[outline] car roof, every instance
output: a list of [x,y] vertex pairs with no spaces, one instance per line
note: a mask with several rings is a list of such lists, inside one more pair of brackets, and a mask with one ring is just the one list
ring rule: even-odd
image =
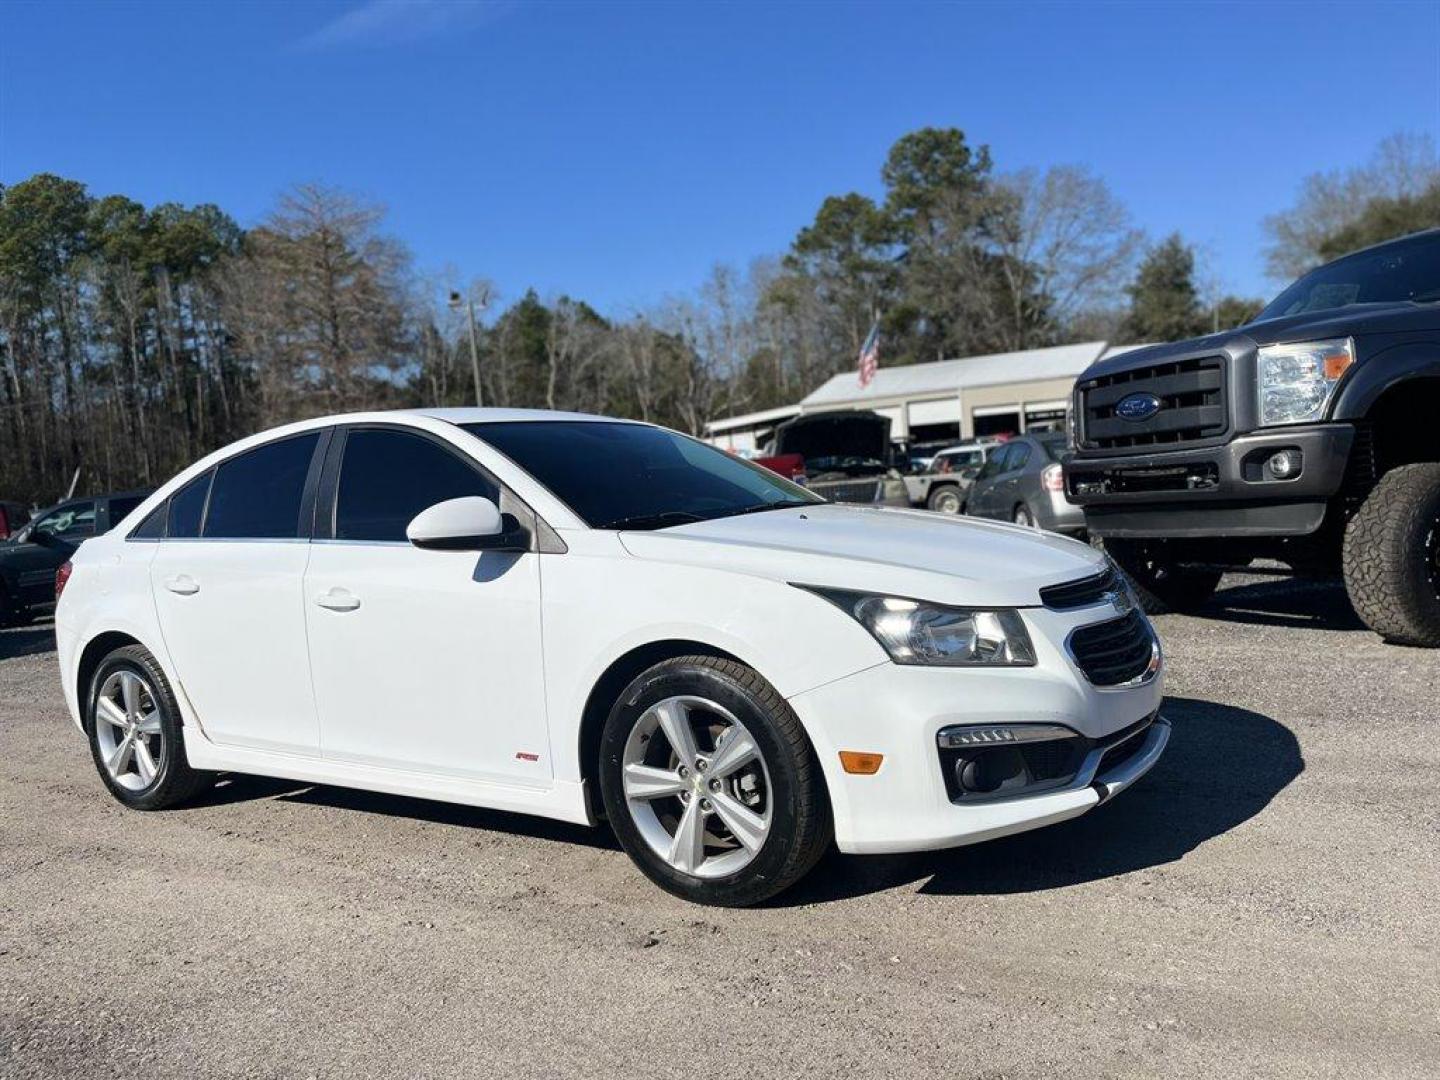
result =
[[393,414],[429,417],[459,425],[475,423],[534,422],[548,422],[567,421],[641,423],[636,421],[585,413],[538,409],[478,407],[437,407],[415,409],[393,410]]

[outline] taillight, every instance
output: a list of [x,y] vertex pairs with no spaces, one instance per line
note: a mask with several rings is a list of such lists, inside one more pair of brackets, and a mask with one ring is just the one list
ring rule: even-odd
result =
[[58,602],[64,589],[70,578],[73,568],[71,561],[66,561],[57,569],[55,579],[55,599]]
[[1061,464],[1056,463],[1046,466],[1041,472],[1041,482],[1044,489],[1051,492],[1063,492],[1063,473]]

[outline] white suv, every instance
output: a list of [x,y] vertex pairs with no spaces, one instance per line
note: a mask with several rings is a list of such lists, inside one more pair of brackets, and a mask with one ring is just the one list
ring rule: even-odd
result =
[[965,844],[1071,818],[1110,798],[1152,767],[1165,746],[1159,642],[1111,566],[1087,546],[1027,529],[916,512],[831,505],[769,471],[661,427],[573,414],[465,409],[349,415],[299,423],[252,437],[207,457],[167,483],[112,531],[85,544],[61,573],[57,633],[64,693],[107,787],[127,807],[158,810],[195,794],[216,771],[251,773],[431,798],[594,824],[604,817],[639,867],[662,887],[698,902],[752,904],[793,884],[834,840],[845,853],[897,852]]

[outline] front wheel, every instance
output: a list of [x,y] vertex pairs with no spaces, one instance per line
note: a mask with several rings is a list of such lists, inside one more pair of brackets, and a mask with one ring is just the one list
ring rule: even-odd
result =
[[822,855],[831,837],[829,805],[819,764],[797,717],[776,691],[754,671],[736,662],[704,655],[667,660],[643,673],[622,694],[609,715],[601,738],[600,784],[607,815],[621,845],[646,876],[669,892],[696,903],[743,907],[760,902],[796,883]]
[[1183,565],[1176,560],[1163,541],[1145,541],[1106,539],[1102,546],[1125,574],[1143,610],[1151,615],[1192,610],[1207,601],[1214,593],[1222,576],[1220,571]]
[[1395,468],[1384,475],[1347,526],[1343,546],[1343,571],[1347,594],[1363,622],[1391,643],[1440,648],[1440,463],[1416,463]]
[[120,648],[103,658],[90,684],[86,719],[94,763],[104,783],[116,799],[134,810],[157,810],[181,803],[207,787],[212,775],[192,769],[185,757],[179,710],[169,683],[153,656],[139,645]]

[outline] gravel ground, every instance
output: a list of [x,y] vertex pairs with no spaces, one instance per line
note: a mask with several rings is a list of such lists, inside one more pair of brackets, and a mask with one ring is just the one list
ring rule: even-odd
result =
[[769,907],[741,912],[695,908],[659,892],[634,871],[607,833],[441,804],[247,778],[225,783],[200,806],[148,816],[124,810],[103,792],[83,741],[65,719],[47,625],[0,633],[0,1077],[708,1076],[1105,1077],[1435,1077],[1440,1074],[1440,745],[1440,655],[1383,646],[1356,623],[1337,588],[1232,577],[1203,615],[1157,620],[1168,650],[1172,747],[1151,775],[1117,801],[1073,823],[964,850],[894,858],[827,857],[813,877]]

